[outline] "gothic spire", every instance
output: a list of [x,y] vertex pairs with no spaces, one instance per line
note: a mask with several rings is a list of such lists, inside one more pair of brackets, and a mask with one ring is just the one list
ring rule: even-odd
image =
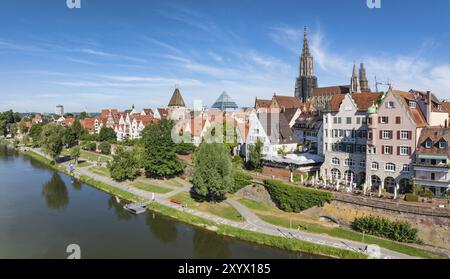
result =
[[351,79],[351,93],[356,93],[361,92],[360,89],[360,82],[358,76],[356,65],[355,62],[353,66],[353,71]]
[[303,46],[303,50],[302,54],[305,55],[310,55],[309,49],[308,32],[307,26],[305,26],[304,29],[304,37]]
[[314,76],[313,61],[313,57],[310,53],[309,49],[308,34],[308,30],[306,26],[305,25],[304,32],[304,37],[302,54],[300,60],[300,76],[310,77]]
[[359,72],[359,76],[361,91],[364,92],[370,92],[369,83],[366,74],[366,70],[363,63],[361,63],[360,66]]

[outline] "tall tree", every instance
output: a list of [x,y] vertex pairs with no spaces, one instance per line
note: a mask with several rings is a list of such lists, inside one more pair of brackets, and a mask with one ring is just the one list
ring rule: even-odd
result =
[[174,125],[173,121],[163,119],[156,124],[148,125],[143,131],[142,141],[144,145],[145,149],[144,167],[147,174],[160,177],[170,177],[178,174],[183,171],[183,167],[176,154],[176,147],[171,137],[171,132]]
[[70,153],[71,158],[75,161],[76,164],[78,164],[78,160],[80,156],[81,152],[80,147],[78,146],[74,146],[76,147],[73,147]]
[[262,141],[258,138],[256,143],[249,146],[249,157],[248,166],[253,169],[257,169],[261,167],[261,162],[263,157],[262,153],[262,149],[263,145]]
[[62,140],[64,133],[64,128],[60,125],[55,123],[51,123],[43,127],[40,140],[42,148],[55,160],[58,158],[63,148],[63,140]]
[[234,181],[233,180],[231,156],[228,149],[224,144],[210,143],[202,143],[196,152],[194,161],[193,178],[193,188],[196,194],[208,200],[215,201],[219,201],[224,199],[226,193],[230,192],[232,190]]
[[81,139],[81,138],[86,132],[86,131],[82,125],[79,119],[75,119],[75,120],[70,128],[71,128],[76,135],[77,135],[77,139]]
[[78,137],[75,131],[70,127],[66,128],[63,128],[63,136],[62,141],[65,146],[69,148],[78,144]]
[[100,130],[99,135],[99,141],[103,142],[106,141],[111,143],[115,143],[117,138],[116,139],[116,134],[114,130],[110,127],[103,126]]
[[116,151],[116,155],[113,156],[112,162],[108,162],[108,168],[110,172],[112,178],[118,181],[123,181],[127,179],[134,179],[138,176],[139,172],[139,164],[131,151],[125,151],[122,147],[118,147]]
[[40,146],[41,142],[40,143],[43,127],[47,124],[41,123],[37,123],[32,126],[29,132],[29,136],[30,136],[33,142],[33,146],[35,147]]

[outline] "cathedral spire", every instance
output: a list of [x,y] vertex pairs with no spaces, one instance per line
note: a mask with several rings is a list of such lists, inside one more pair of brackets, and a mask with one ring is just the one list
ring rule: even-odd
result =
[[303,48],[301,53],[299,69],[299,75],[296,80],[295,91],[295,96],[305,102],[312,96],[313,90],[315,88],[317,88],[317,77],[314,76],[314,72],[313,57],[310,52],[309,46],[308,35],[308,30],[305,25],[304,32]]
[[355,62],[353,66],[353,71],[351,79],[351,93],[356,93],[361,92],[360,87],[360,81],[358,77],[357,68]]
[[359,74],[359,78],[361,90],[361,92],[370,92],[369,83],[366,74],[366,70],[363,63],[360,64]]

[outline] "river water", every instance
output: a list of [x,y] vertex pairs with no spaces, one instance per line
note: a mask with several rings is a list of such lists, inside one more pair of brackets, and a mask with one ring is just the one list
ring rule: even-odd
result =
[[39,162],[0,145],[0,258],[40,258],[63,259],[68,257],[67,246],[71,244],[80,245],[82,258],[118,258],[181,259],[218,258],[222,259],[271,258],[309,258],[313,256],[257,245],[221,236],[214,233],[179,222],[156,213],[150,212],[136,216],[125,211],[115,197],[82,183],[72,181],[71,177],[57,172]]

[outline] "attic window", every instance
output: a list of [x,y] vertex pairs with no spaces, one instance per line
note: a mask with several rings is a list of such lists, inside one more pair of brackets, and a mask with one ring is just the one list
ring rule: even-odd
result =
[[439,144],[439,148],[441,149],[445,149],[447,147],[447,143],[444,141],[440,141]]
[[395,105],[393,101],[389,101],[388,103],[387,101],[386,107],[392,109],[390,108],[395,108]]
[[438,104],[437,107],[438,110],[442,110],[442,105],[440,104]]
[[432,147],[432,141],[431,140],[427,140],[425,143],[425,146],[427,149],[431,149]]
[[416,104],[417,106],[416,102],[412,101],[409,101],[409,104],[410,108],[416,108]]

